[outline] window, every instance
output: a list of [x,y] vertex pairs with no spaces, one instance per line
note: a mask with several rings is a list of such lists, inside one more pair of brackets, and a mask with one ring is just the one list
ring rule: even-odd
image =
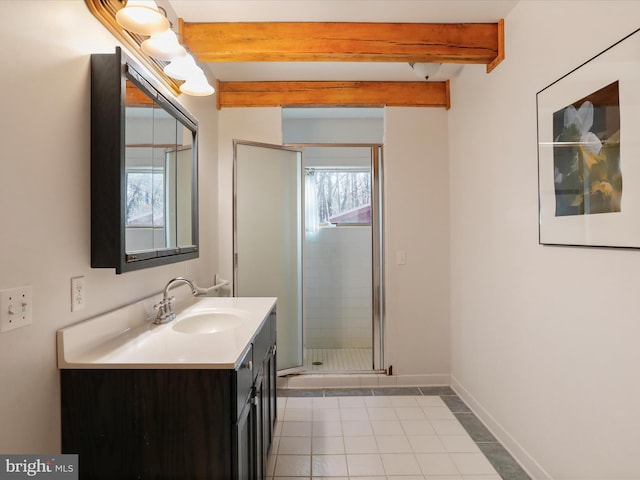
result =
[[126,225],[129,227],[160,227],[164,226],[164,172],[162,168],[137,168],[133,169],[127,169],[127,192],[126,215]]
[[336,168],[323,168],[321,169],[306,169],[307,176],[315,177],[316,207],[320,225],[325,224],[335,224],[339,225],[352,224],[358,224],[371,225],[371,174],[370,169]]

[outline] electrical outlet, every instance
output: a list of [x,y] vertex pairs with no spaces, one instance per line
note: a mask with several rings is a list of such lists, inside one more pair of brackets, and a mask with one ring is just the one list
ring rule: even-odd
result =
[[32,323],[32,286],[24,286],[10,289],[0,290],[0,333],[2,333],[28,325]]
[[85,291],[85,284],[83,276],[71,278],[71,311],[76,312],[84,309],[86,304]]

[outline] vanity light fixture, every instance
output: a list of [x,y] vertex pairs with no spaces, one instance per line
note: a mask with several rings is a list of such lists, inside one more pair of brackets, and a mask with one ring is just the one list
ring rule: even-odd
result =
[[142,42],[141,48],[144,53],[152,57],[165,61],[169,61],[174,58],[186,55],[186,49],[180,44],[174,31],[170,29],[154,35]]
[[154,0],[128,0],[125,7],[117,11],[116,15],[116,19],[119,24],[128,31],[142,35],[153,35],[164,31],[170,28],[170,24],[168,19],[159,9]]
[[189,95],[204,96],[213,94],[215,90],[208,82],[202,69],[196,65],[195,60],[179,42],[177,36],[173,30],[164,10],[158,7],[154,0],[128,0],[125,6],[116,12],[115,18],[119,25],[129,32],[149,37],[139,44],[143,53],[160,61],[169,62],[162,70],[169,77],[185,83],[178,88],[181,92]]

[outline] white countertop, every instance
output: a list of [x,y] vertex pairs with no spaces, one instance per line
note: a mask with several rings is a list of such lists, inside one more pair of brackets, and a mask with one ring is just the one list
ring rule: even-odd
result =
[[[58,368],[64,369],[231,369],[236,367],[261,326],[275,305],[277,298],[221,297],[202,297],[188,300],[173,306],[178,319],[163,325],[155,325],[149,319],[149,302],[140,302],[99,316],[62,329],[57,332]],[[200,309],[230,309],[241,311],[243,320],[239,327],[213,333],[184,333],[174,328],[181,318]]]

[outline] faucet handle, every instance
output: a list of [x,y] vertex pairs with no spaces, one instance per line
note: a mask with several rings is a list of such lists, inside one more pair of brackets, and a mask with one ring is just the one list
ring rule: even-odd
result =
[[154,309],[165,309],[165,308],[170,306],[175,299],[176,298],[172,296],[165,299],[166,298],[161,299],[158,303],[153,306]]
[[158,304],[153,307],[158,310],[154,322],[156,324],[162,324],[167,323],[175,319],[176,314],[172,311],[171,304],[175,297],[171,297],[167,298],[163,298]]

